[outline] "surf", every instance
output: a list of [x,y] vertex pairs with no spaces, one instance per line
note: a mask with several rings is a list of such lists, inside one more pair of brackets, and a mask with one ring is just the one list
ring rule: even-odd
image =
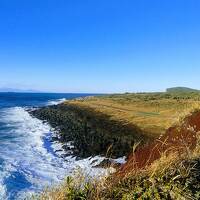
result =
[[[32,106],[27,106],[23,101],[22,105],[18,103],[20,106],[7,107],[7,106],[0,108],[0,199],[7,200],[23,199],[39,192],[43,190],[45,187],[57,184],[67,176],[74,173],[76,170],[80,170],[88,176],[86,177],[92,177],[107,173],[106,170],[96,168],[92,168],[105,158],[98,156],[81,160],[77,160],[73,155],[69,156],[65,156],[66,153],[62,147],[61,143],[51,140],[51,137],[54,132],[50,125],[30,115],[28,111],[33,108]],[[60,98],[58,99],[50,99],[41,105],[54,105],[62,102],[67,98]],[[37,105],[34,108],[36,110]]]

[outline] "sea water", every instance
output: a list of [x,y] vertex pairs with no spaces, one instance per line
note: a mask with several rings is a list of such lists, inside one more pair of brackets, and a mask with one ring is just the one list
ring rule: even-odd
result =
[[46,187],[60,182],[66,176],[72,174],[78,167],[89,173],[101,173],[96,169],[91,167],[91,163],[97,158],[90,158],[82,160],[77,160],[73,156],[63,157],[62,145],[57,142],[51,142],[51,136],[52,132],[49,124],[45,123],[38,119],[31,116],[28,112],[29,109],[48,105],[52,105],[60,103],[66,99],[70,99],[80,97],[87,96],[87,94],[54,94],[40,93],[36,94],[30,93],[0,93],[0,199],[5,200],[23,199],[43,190]]

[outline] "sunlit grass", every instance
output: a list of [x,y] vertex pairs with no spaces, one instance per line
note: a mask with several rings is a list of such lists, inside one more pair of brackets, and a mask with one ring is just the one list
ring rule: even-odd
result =
[[114,120],[122,121],[126,123],[133,124],[138,126],[142,129],[149,134],[151,134],[155,137],[165,132],[165,130],[171,126],[180,119],[180,116],[184,116],[188,112],[195,107],[200,107],[200,102],[198,98],[194,99],[189,98],[191,95],[185,96],[186,95],[180,96],[180,94],[171,96],[166,98],[157,96],[159,94],[131,94],[117,95],[97,97],[93,97],[82,99],[65,102],[68,104],[72,104],[78,106],[84,107],[86,109],[91,107],[94,111],[103,113],[108,115]]

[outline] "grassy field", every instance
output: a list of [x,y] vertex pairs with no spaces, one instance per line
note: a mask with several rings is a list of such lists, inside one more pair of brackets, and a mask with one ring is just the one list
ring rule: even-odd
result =
[[171,126],[179,120],[181,116],[187,112],[194,107],[200,105],[200,93],[190,92],[192,93],[186,92],[188,93],[151,93],[129,94],[119,94],[103,96],[83,98],[78,99],[66,102],[66,104],[72,104],[81,107],[88,108],[92,108],[94,111],[103,113],[109,116],[114,120],[129,124],[133,124],[138,126],[147,133],[153,135],[151,136],[156,137],[165,132],[165,130]]
[[[136,150],[128,160],[126,164],[115,173],[108,177],[104,177],[100,180],[87,180],[79,174],[75,177],[68,177],[62,184],[57,187],[51,188],[46,190],[34,199],[47,200],[74,200],[78,199],[91,200],[112,200],[116,199],[129,200],[148,199],[165,200],[174,200],[178,199],[189,200],[196,200],[200,199],[200,137],[200,92],[173,92],[171,93],[151,93],[129,94],[120,94],[82,98],[65,102],[65,106],[74,106],[80,110],[91,111],[94,118],[96,113],[102,113],[102,116],[108,116],[115,121],[122,123],[137,125],[141,129],[143,129],[145,134],[150,134],[155,138],[165,133],[161,138],[146,146]],[[153,151],[159,141],[163,141],[160,148],[164,151],[159,151],[160,155],[152,163],[141,168],[137,167],[137,159],[140,159],[140,155],[144,155],[146,153],[151,157]],[[176,145],[181,143],[180,147]],[[173,128],[168,129],[171,125]],[[165,134],[167,128],[168,130]]]

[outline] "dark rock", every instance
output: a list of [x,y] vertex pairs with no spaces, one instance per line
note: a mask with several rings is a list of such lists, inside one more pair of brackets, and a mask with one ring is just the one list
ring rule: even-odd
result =
[[[104,114],[95,112],[92,110],[68,104],[62,105],[45,107],[37,110],[31,111],[32,115],[42,120],[47,120],[50,125],[57,130],[60,130],[60,132],[56,133],[58,135],[51,138],[59,141],[64,144],[70,141],[74,141],[73,146],[74,155],[84,158],[96,155],[101,155],[110,157],[114,158],[123,156],[127,156],[131,151],[133,146],[135,142],[143,141],[143,138],[147,142],[147,138],[143,136],[143,131],[136,126],[128,124],[125,125],[124,122],[115,121],[110,119],[110,117]],[[67,146],[65,150],[68,150]]]

